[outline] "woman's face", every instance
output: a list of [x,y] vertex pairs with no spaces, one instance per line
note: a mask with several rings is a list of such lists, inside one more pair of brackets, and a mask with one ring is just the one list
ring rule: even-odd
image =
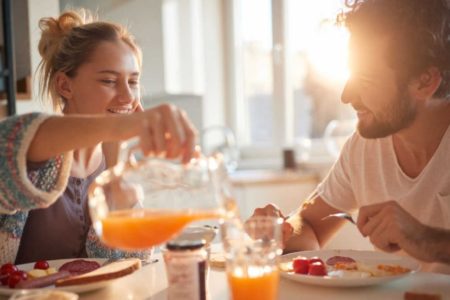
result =
[[101,42],[90,56],[88,61],[83,64],[78,68],[74,77],[68,79],[69,91],[71,92],[66,97],[66,103],[63,112],[66,114],[91,114],[114,113],[133,113],[139,105],[140,101],[140,69],[137,58],[131,47],[122,41],[116,42]]

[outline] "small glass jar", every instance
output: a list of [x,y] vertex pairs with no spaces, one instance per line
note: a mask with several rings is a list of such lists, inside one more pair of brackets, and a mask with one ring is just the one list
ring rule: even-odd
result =
[[208,265],[207,261],[208,253],[204,246],[206,244],[204,240],[185,240],[183,241],[178,240],[167,243],[163,253],[165,264],[168,283],[168,300],[179,300],[183,299],[196,300],[208,300],[207,280],[208,274]]

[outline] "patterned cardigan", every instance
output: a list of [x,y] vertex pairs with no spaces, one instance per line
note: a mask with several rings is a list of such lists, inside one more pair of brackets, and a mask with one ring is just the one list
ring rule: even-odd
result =
[[[63,154],[49,160],[36,170],[27,171],[26,154],[29,146],[40,124],[50,116],[38,113],[33,113],[24,115],[11,117],[0,122],[0,265],[9,262],[14,262],[19,248],[20,241],[27,218],[29,209],[44,208],[49,206],[58,199],[65,190],[70,172],[72,157],[72,152]],[[134,256],[144,258],[152,251],[135,252],[125,252],[107,247],[100,242],[91,226],[86,242],[86,250],[89,257],[103,257],[114,258]]]

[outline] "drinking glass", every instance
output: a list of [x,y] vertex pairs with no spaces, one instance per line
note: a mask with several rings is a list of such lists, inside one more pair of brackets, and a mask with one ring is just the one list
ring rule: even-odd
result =
[[323,139],[324,137],[325,144],[328,151],[334,158],[338,158],[343,147],[348,138],[356,129],[357,119],[350,119],[348,120],[334,120],[330,121],[325,129]]
[[114,167],[105,171],[99,175],[89,189],[89,208],[94,228],[103,242],[110,246],[124,250],[143,250],[160,244],[172,238],[188,224],[194,221],[208,219],[219,219],[233,213],[235,206],[233,199],[227,196],[229,188],[225,170],[221,157],[203,157],[193,158],[187,165],[175,161],[146,157],[139,151],[138,140],[134,139],[123,145],[120,154],[120,162]]
[[201,139],[202,151],[207,155],[214,155],[218,153],[222,155],[225,167],[229,174],[233,172],[237,169],[239,161],[240,154],[239,149],[236,142],[236,138],[233,131],[229,128],[224,126],[215,125],[210,127],[205,128],[201,133]]
[[226,260],[226,270],[232,298],[234,300],[258,299],[261,300],[273,300],[277,298],[279,278],[278,263],[279,256],[282,252],[282,226],[283,220],[280,218],[265,216],[260,216],[251,218],[243,224],[239,220],[235,219],[226,220],[222,225],[221,231]]

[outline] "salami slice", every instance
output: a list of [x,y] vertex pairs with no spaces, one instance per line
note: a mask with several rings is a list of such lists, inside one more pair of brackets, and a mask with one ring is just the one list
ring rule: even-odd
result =
[[327,259],[326,264],[332,266],[336,265],[338,263],[343,264],[356,263],[356,262],[353,258],[344,256],[334,256]]
[[90,272],[99,268],[100,264],[94,261],[89,261],[81,259],[76,259],[78,260],[71,261],[64,264],[59,268],[59,271],[66,271],[70,272],[71,275],[82,275],[82,274]]

